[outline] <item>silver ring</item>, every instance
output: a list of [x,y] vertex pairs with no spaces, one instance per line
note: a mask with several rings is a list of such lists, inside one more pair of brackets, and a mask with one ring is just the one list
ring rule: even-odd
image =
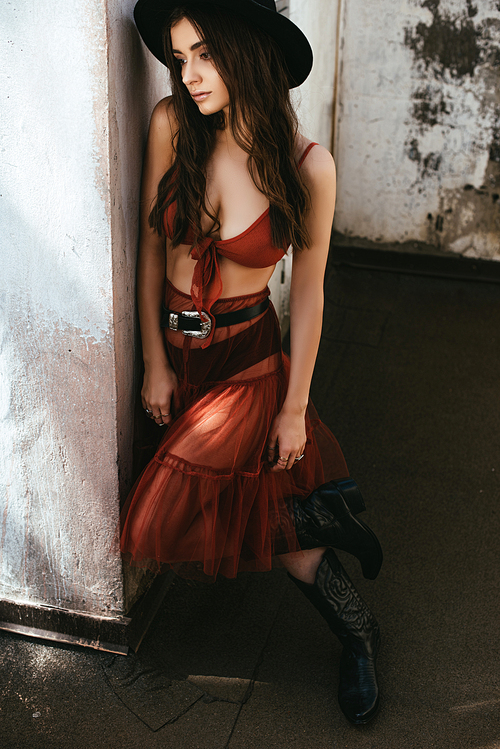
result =
[[144,409],[146,414],[146,415],[150,416],[154,413],[152,411],[146,408]]
[[302,454],[301,455],[296,457],[294,462],[300,461],[304,456],[304,453]]
[[279,456],[279,460],[281,461],[288,462],[289,457],[285,457]]
[[164,414],[160,413],[159,416],[162,417],[166,417],[170,416],[170,413]]

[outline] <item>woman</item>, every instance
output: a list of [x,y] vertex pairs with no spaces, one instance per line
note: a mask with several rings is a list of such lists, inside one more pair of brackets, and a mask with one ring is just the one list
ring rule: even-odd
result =
[[[339,693],[340,706],[350,721],[364,724],[375,715],[379,704],[375,668],[380,633],[375,619],[356,592],[331,547],[342,548],[358,557],[366,577],[376,577],[383,558],[377,538],[354,514],[364,509],[362,499],[348,472],[337,441],[315,415],[307,399],[321,331],[323,284],[335,199],[335,169],[327,150],[299,135],[288,89],[303,82],[312,67],[311,48],[299,28],[276,12],[274,0],[138,0],[135,19],[145,44],[170,71],[173,94],[156,106],[151,119],[143,176],[138,292],[145,373],[141,401],[148,416],[167,429],[156,455],[139,479],[126,505],[122,539],[122,551],[135,563],[173,566],[182,575],[212,579],[219,573],[232,578],[241,570],[268,570],[277,557],[343,643]],[[290,244],[294,252],[291,292],[291,364],[282,352],[279,326],[268,296],[268,280]]]

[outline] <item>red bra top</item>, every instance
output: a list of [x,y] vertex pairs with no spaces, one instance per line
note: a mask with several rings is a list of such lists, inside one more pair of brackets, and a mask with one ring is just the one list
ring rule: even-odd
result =
[[[196,309],[199,313],[203,310],[211,316],[210,310],[213,304],[220,298],[222,291],[222,283],[218,260],[219,255],[227,258],[245,267],[264,268],[274,265],[285,255],[287,248],[274,247],[272,241],[268,207],[246,230],[234,237],[224,240],[206,236],[194,244],[194,234],[192,230],[188,231],[183,243],[193,245],[190,256],[197,261],[194,269],[191,290],[191,297]],[[166,235],[170,240],[173,235],[173,225],[176,209],[175,200],[164,213],[164,226]],[[316,143],[309,143],[298,163],[299,169],[309,152]],[[215,326],[213,323],[211,335],[202,343],[203,349],[210,344]]]

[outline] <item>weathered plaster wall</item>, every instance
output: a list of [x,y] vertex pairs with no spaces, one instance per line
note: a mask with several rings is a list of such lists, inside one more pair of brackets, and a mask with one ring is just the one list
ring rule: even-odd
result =
[[2,139],[0,215],[2,267],[0,286],[1,316],[0,351],[0,597],[30,603],[44,603],[96,614],[120,614],[123,610],[123,586],[120,557],[111,544],[117,528],[119,488],[118,462],[120,448],[128,461],[124,445],[131,442],[131,340],[137,191],[141,152],[151,88],[144,63],[133,77],[130,64],[143,55],[129,21],[133,2],[109,1],[109,17],[106,0],[56,0],[48,6],[44,0],[4,5],[0,19],[2,34]]
[[[116,361],[115,377],[117,393],[118,461],[120,497],[126,496],[132,479],[132,457],[133,437],[141,433],[141,423],[137,424],[133,434],[133,422],[138,391],[141,384],[137,377],[141,356],[136,327],[135,281],[138,229],[138,202],[144,149],[151,112],[156,103],[169,93],[168,74],[164,66],[157,62],[142,43],[133,20],[134,0],[108,0],[109,66],[110,133],[109,144],[110,152],[111,234],[113,265],[114,342]],[[125,610],[129,610],[142,586],[144,573],[126,564],[124,568],[124,588]]]
[[341,233],[383,243],[418,241],[443,250],[476,257],[500,259],[500,6],[497,0],[441,0],[373,0],[369,4],[360,0],[343,1],[335,152],[339,169],[339,194],[335,227]]
[[138,203],[143,155],[150,115],[155,104],[169,92],[166,68],[156,61],[142,43],[133,21],[134,0],[107,0],[108,26],[108,77],[110,109],[109,114],[109,150],[111,202],[110,206],[113,273],[114,342],[116,361],[116,372],[119,472],[121,495],[130,487],[132,463],[131,417],[133,413],[136,384],[134,374],[137,358],[134,354],[135,336],[135,279],[138,227]]
[[[308,38],[313,50],[314,60],[311,74],[302,86],[292,92],[292,99],[297,109],[301,130],[306,136],[330,149],[332,138],[332,120],[335,86],[338,12],[340,0],[278,0],[277,7],[299,26]],[[292,263],[292,256],[287,256],[277,267],[270,283],[272,300],[277,310],[283,332],[287,332],[289,325],[289,297]]]
[[289,17],[304,32],[312,47],[314,57],[313,68],[309,77],[293,96],[297,104],[302,130],[308,137],[330,149],[332,133],[332,118],[334,102],[334,82],[336,71],[337,41],[337,29],[340,0],[289,0]]

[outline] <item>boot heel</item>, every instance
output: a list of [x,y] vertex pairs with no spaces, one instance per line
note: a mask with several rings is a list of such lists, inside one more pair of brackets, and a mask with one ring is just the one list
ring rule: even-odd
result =
[[357,483],[351,478],[337,480],[333,480],[320,486],[316,491],[322,498],[336,517],[342,517],[350,513],[355,516],[366,510],[365,504]]
[[366,507],[360,490],[356,482],[350,478],[342,479],[335,482],[338,489],[342,495],[352,515],[359,514],[367,509]]
[[298,541],[301,549],[310,549],[323,546],[337,548],[353,555],[360,561],[365,579],[375,579],[380,571],[383,559],[382,549],[376,536],[370,528],[356,516],[366,508],[356,482],[349,478],[338,481],[330,481],[321,486],[304,499],[292,497],[290,512],[293,518]]
[[358,524],[365,532],[369,537],[371,541],[364,549],[360,551],[358,558],[361,564],[363,574],[366,579],[375,580],[379,573],[383,562],[383,552],[379,541],[376,535],[367,524],[358,518],[354,518],[354,522]]

